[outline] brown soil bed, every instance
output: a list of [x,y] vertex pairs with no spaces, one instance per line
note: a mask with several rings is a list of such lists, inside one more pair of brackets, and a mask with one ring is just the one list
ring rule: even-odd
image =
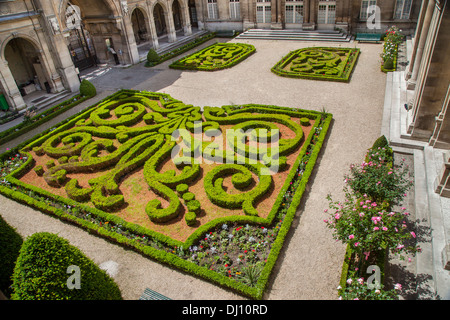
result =
[[[245,215],[241,209],[229,209],[216,206],[208,199],[204,187],[204,176],[218,164],[208,164],[202,163],[200,176],[189,186],[189,191],[195,194],[195,198],[201,202],[202,213],[197,216],[197,223],[193,226],[188,226],[183,217],[188,212],[182,199],[182,208],[177,218],[165,223],[155,223],[150,220],[145,211],[145,207],[149,201],[156,198],[160,200],[163,208],[168,207],[168,202],[154,193],[147,186],[143,173],[143,168],[137,170],[123,178],[119,184],[121,192],[125,199],[125,206],[119,211],[113,213],[128,222],[136,224],[183,242],[199,227],[217,218],[235,215]],[[267,217],[303,145],[303,144],[287,157],[288,168],[272,176],[273,180],[273,188],[255,205],[260,217]],[[67,198],[64,187],[56,188],[49,186],[42,177],[38,177],[32,169],[19,180],[48,191],[54,194]],[[73,178],[78,179],[80,187],[89,187],[88,180],[107,173],[106,170],[88,174],[68,174],[67,181]],[[231,194],[242,192],[252,188],[259,182],[255,175],[254,181],[250,187],[241,191],[233,188],[230,177],[225,178],[223,184],[226,191]],[[32,151],[31,153],[36,162],[35,166],[41,165],[46,168],[45,164],[52,159],[48,155],[38,156]],[[277,124],[280,130],[280,138],[290,139],[294,137],[293,131],[283,125]],[[164,172],[168,170],[174,170],[178,173],[180,172],[169,157],[161,166],[159,172]],[[312,126],[303,126],[304,141],[309,134]],[[299,118],[292,118],[295,122],[300,123]],[[233,126],[221,126],[223,130]],[[88,206],[94,206],[89,201]],[[315,123],[311,119],[311,124]],[[53,159],[57,163],[57,159]]]

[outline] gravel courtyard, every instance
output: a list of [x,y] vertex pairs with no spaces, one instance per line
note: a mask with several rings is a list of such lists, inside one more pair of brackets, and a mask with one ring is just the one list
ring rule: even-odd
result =
[[[343,176],[348,172],[350,164],[361,162],[367,150],[380,135],[386,79],[386,75],[380,71],[381,44],[342,43],[259,40],[237,40],[232,42],[250,43],[256,47],[256,53],[232,68],[214,72],[184,71],[168,69],[171,60],[152,68],[145,68],[143,63],[126,68],[106,68],[103,75],[89,79],[97,88],[98,95],[66,114],[56,118],[44,126],[46,128],[53,125],[121,88],[163,92],[188,104],[199,106],[220,106],[228,104],[257,103],[316,110],[325,110],[333,114],[333,122],[293,224],[275,268],[264,299],[281,300],[328,300],[337,298],[336,291],[340,276],[345,247],[333,239],[323,220],[326,216],[323,211],[328,205],[326,197],[330,192],[334,199],[342,199]],[[244,299],[243,297],[203,280],[162,265],[139,254],[92,235],[78,227],[65,223],[0,196],[0,215],[24,237],[44,231],[58,234],[80,249],[95,262],[107,268],[120,288],[124,299],[137,300],[147,287],[173,299]],[[314,46],[356,47],[361,49],[361,53],[349,83],[327,82],[286,78],[275,75],[269,70],[273,65],[292,50]],[[8,145],[1,146],[0,151],[32,136],[43,129],[39,128]],[[214,39],[193,50],[193,52],[218,40]]]

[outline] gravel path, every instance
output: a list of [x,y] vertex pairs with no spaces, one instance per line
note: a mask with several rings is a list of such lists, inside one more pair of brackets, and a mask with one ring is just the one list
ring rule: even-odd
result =
[[[330,230],[325,227],[323,210],[328,206],[326,195],[332,193],[334,199],[342,199],[343,177],[351,164],[361,162],[367,150],[380,134],[386,75],[380,71],[381,44],[298,42],[262,40],[239,40],[256,46],[256,53],[231,69],[214,72],[201,72],[172,70],[168,68],[170,60],[150,70],[141,64],[125,69],[111,68],[104,76],[91,80],[96,86],[99,93],[94,102],[121,88],[164,92],[186,103],[201,106],[219,106],[227,104],[259,103],[318,110],[324,109],[334,115],[334,120],[306,192],[276,266],[264,299],[282,300],[297,299],[335,299],[345,247],[332,239]],[[0,196],[0,213],[9,224],[25,237],[37,232],[45,231],[57,233],[78,247],[97,264],[108,265],[125,299],[138,299],[146,287],[174,299],[245,299],[240,296],[210,283],[179,271],[168,268],[137,253],[123,248],[82,230]],[[344,46],[361,48],[361,53],[350,83],[326,82],[284,78],[271,73],[270,68],[291,50],[310,46]],[[86,102],[81,108],[91,104]],[[210,45],[211,41],[201,46]],[[59,118],[50,124],[57,123]],[[11,143],[18,143],[20,139]]]

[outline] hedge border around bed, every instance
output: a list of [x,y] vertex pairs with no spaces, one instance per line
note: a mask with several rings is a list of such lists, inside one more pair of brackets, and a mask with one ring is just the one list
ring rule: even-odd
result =
[[[32,166],[34,161],[29,153],[26,162],[7,177],[8,181],[16,190],[0,185],[0,193],[9,198],[53,216],[76,225],[90,232],[130,248],[155,260],[216,284],[253,299],[262,299],[265,290],[292,223],[297,209],[300,203],[308,181],[311,175],[325,139],[332,119],[332,115],[313,111],[274,106],[249,105],[246,111],[260,107],[262,111],[285,112],[309,117],[316,120],[310,133],[306,138],[305,143],[290,171],[267,219],[253,216],[235,216],[217,219],[198,228],[184,243],[134,224],[129,223],[114,215],[79,203],[73,200],[58,196],[36,187],[27,185],[16,178],[25,170],[27,170]],[[290,205],[270,252],[256,287],[250,287],[210,270],[183,259],[174,254],[148,246],[142,244],[121,234],[106,229],[90,221],[72,215],[59,208],[53,207],[35,199],[29,195],[17,190],[21,188],[33,192],[38,195],[52,199],[59,203],[77,207],[90,213],[99,219],[122,225],[124,229],[162,241],[171,246],[191,246],[206,232],[224,223],[248,223],[269,226],[277,215],[283,201],[284,195],[290,188],[292,182],[297,176],[297,169],[303,160],[310,144],[313,148],[308,156],[308,161],[298,187],[295,191]],[[55,130],[62,130],[71,124],[83,119],[95,109],[96,104],[69,119]],[[36,139],[42,141],[46,135],[54,134],[52,131],[34,138],[26,145],[29,150]],[[315,130],[318,126],[322,128],[315,144],[311,144]],[[232,106],[224,107],[230,112],[240,113],[238,109],[234,111]],[[111,96],[119,96],[121,92],[131,90],[122,90]],[[0,158],[6,158],[4,153]]]
[[181,58],[169,65],[169,68],[183,70],[209,71],[212,72],[230,68],[236,65],[246,59],[250,56],[256,52],[256,48],[252,44],[238,43],[227,43],[231,45],[236,45],[236,44],[244,46],[248,48],[248,51],[233,58],[225,64],[217,67],[214,67],[192,66],[181,63],[181,61],[189,57],[194,54],[201,53],[199,52],[205,51],[219,44],[228,44],[226,43],[214,43],[204,48],[199,51],[187,56]]
[[[291,51],[285,56],[276,63],[271,69],[272,72],[280,76],[294,78],[310,80],[333,81],[339,82],[343,82],[348,83],[350,80],[359,57],[361,52],[359,48],[351,48],[329,47],[313,47],[309,48],[303,48]],[[348,67],[350,70],[343,78],[339,78],[334,76],[318,75],[307,75],[295,72],[288,72],[283,70],[282,66],[293,58],[296,52],[307,49],[347,49],[352,51],[350,52],[356,52],[356,56],[353,60]]]

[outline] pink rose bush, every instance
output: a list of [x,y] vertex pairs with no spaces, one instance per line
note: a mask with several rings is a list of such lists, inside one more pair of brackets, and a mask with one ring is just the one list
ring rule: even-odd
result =
[[[414,231],[409,230],[412,223],[408,219],[409,214],[405,206],[397,209],[412,184],[409,175],[409,171],[403,160],[399,165],[394,165],[393,153],[386,140],[379,139],[368,152],[364,162],[360,165],[350,165],[350,174],[345,176],[343,189],[345,196],[345,201],[335,201],[328,194],[329,208],[323,211],[329,216],[324,221],[329,229],[331,229],[333,238],[347,245],[352,255],[349,262],[355,270],[365,270],[367,266],[383,264],[386,250],[403,259],[408,255],[420,252],[420,248],[416,246],[415,241],[416,235]],[[376,294],[368,293],[367,288],[357,280],[362,278],[362,271],[351,271],[348,275],[351,283],[342,284],[345,288],[340,291],[341,298],[346,299],[360,298],[365,299],[386,299],[396,294],[397,290],[386,293],[382,290]],[[399,284],[396,289],[401,288]]]

